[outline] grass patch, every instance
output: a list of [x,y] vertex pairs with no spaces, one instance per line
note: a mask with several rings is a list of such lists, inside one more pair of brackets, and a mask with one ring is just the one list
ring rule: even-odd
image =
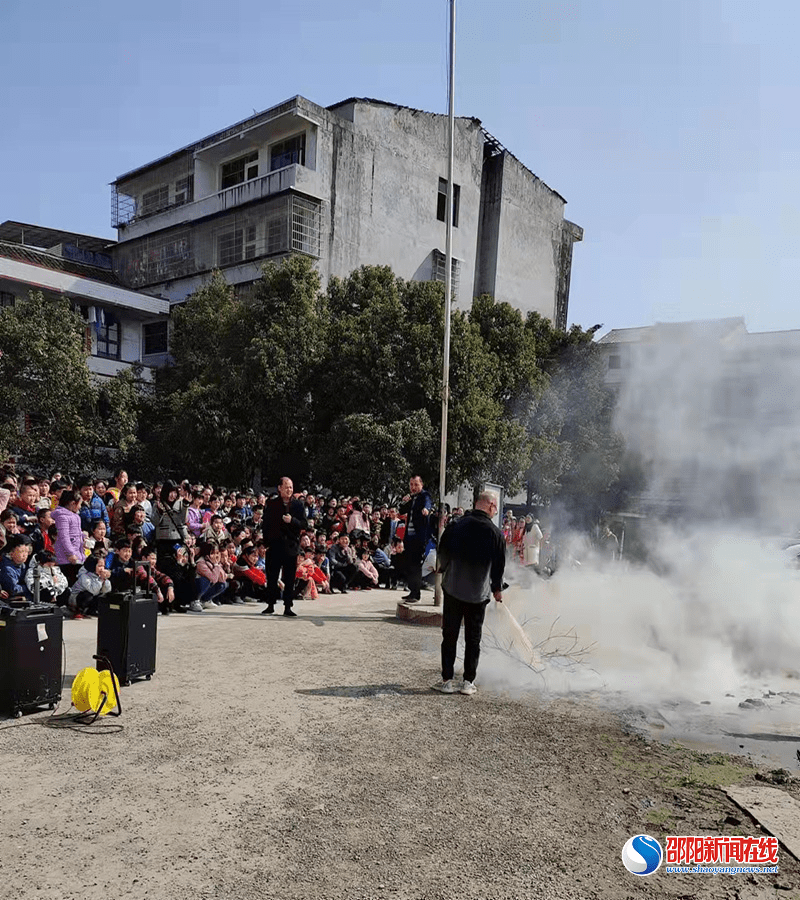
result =
[[710,787],[718,788],[724,785],[736,784],[753,774],[753,768],[745,764],[738,763],[722,754],[695,754],[695,759],[687,759],[687,765],[681,776],[680,780],[676,786]]
[[674,815],[667,809],[652,809],[647,812],[644,822],[646,826],[651,826],[661,830],[664,834],[675,833],[676,819]]

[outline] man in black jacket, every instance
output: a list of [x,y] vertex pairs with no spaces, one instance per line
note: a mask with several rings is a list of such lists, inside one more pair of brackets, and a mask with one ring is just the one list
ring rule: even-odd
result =
[[307,527],[304,507],[301,501],[293,498],[293,481],[285,476],[280,479],[278,486],[279,497],[268,500],[265,507],[263,533],[269,548],[266,563],[268,605],[261,615],[270,615],[274,613],[274,604],[281,596],[278,580],[282,579],[284,587],[282,596],[284,607],[284,616],[295,617],[296,613],[292,610],[297,560],[299,550],[301,531]]
[[[443,574],[442,586],[444,597],[441,655],[442,661],[442,681],[434,685],[434,689],[444,693],[474,694],[477,690],[474,684],[479,658],[482,627],[490,592],[498,602],[502,601],[502,582],[505,565],[505,543],[502,533],[490,517],[498,511],[498,496],[487,491],[480,494],[474,510],[469,511],[461,518],[447,527],[442,535],[438,552],[438,565]],[[463,618],[465,635],[464,681],[460,685],[454,678],[454,674],[458,637]]]
[[404,541],[405,576],[409,593],[403,597],[403,601],[412,603],[421,600],[422,568],[425,550],[431,533],[431,521],[432,502],[429,492],[424,489],[422,479],[419,475],[411,476],[409,483],[410,493],[404,497],[400,507],[400,513],[406,515]]

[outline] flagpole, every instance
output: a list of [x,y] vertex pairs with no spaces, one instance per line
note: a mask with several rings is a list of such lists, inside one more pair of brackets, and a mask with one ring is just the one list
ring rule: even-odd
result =
[[[454,126],[455,26],[456,0],[449,0],[450,12],[449,69],[448,106],[448,153],[446,209],[445,295],[441,433],[439,493],[439,520],[438,537],[440,542],[445,522],[444,509],[444,501],[446,485],[447,441],[449,397],[449,372],[452,284],[452,246],[453,212]],[[437,573],[436,578],[434,606],[442,606],[441,574]]]

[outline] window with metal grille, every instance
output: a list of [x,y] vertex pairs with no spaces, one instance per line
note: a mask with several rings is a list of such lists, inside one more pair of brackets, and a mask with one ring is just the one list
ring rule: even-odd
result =
[[218,238],[218,255],[219,265],[224,266],[234,264],[246,260],[250,260],[256,258],[256,225],[248,225],[244,227],[235,228],[230,231],[221,233]]
[[320,204],[298,197],[292,197],[292,250],[316,256],[320,254]]
[[285,207],[284,207],[266,219],[266,244],[265,251],[267,255],[285,252],[288,250],[288,239],[287,216]]
[[[437,219],[442,222],[446,222],[446,217],[445,213],[447,205],[447,187],[448,183],[446,179],[439,178],[439,183],[437,199]],[[453,227],[458,227],[460,200],[460,185],[453,183]]]
[[[432,280],[445,283],[446,265],[446,255],[438,250],[434,250],[432,264]],[[460,282],[460,260],[453,258],[451,262],[451,290],[454,299],[458,295]]]
[[245,155],[222,164],[221,169],[221,189],[225,189],[258,177],[259,170],[258,165],[258,151],[253,151]]
[[183,205],[193,200],[193,175],[189,175],[175,182],[175,194],[174,205]]
[[15,305],[16,297],[13,293],[5,291],[0,291],[0,308],[10,308]]
[[96,356],[112,359],[119,359],[121,346],[121,324],[111,311],[97,309],[97,319],[95,325],[97,336]]
[[143,347],[143,355],[162,354],[168,352],[168,324],[165,320],[161,322],[146,323],[142,325]]
[[304,132],[273,145],[270,149],[270,172],[294,164],[305,165],[306,134]]
[[143,193],[142,198],[141,211],[141,215],[146,215],[151,214],[166,208],[169,204],[169,185],[164,185],[150,191]]

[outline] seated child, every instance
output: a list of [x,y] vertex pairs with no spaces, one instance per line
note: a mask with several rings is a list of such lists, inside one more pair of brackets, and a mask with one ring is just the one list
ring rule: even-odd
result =
[[69,589],[66,578],[59,568],[55,563],[55,554],[49,551],[43,550],[35,554],[26,574],[26,585],[35,599],[35,586],[37,573],[39,578],[39,603],[61,604],[66,602],[69,593]]
[[240,590],[242,597],[254,598],[258,602],[267,602],[266,575],[264,571],[258,567],[258,548],[252,544],[247,544],[233,567],[233,574],[241,586]]
[[94,555],[90,555],[85,561],[71,590],[67,605],[74,619],[88,618],[97,614],[98,600],[101,595],[109,593],[112,588],[110,571],[104,566],[104,560]]

